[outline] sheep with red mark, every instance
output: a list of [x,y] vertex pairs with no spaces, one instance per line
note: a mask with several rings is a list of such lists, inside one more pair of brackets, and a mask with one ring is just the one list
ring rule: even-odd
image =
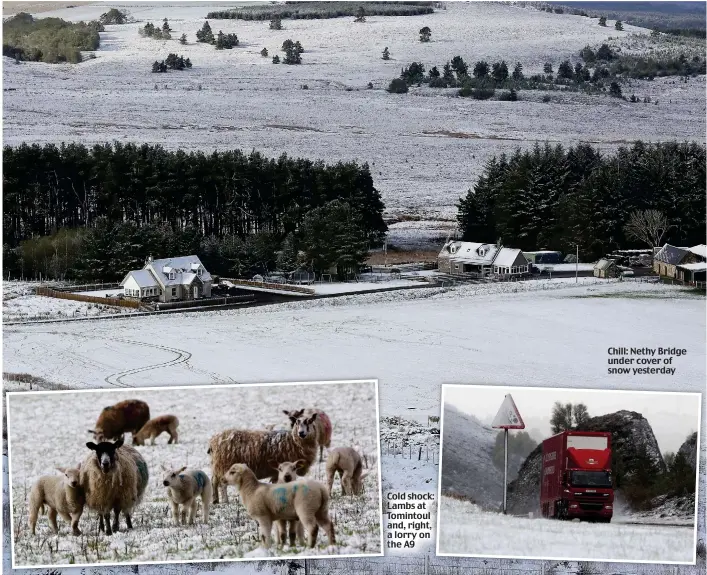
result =
[[333,427],[330,419],[327,414],[322,411],[317,409],[310,408],[308,409],[293,410],[291,411],[283,410],[283,413],[288,416],[292,427],[297,419],[301,417],[308,418],[315,414],[318,416],[315,421],[315,425],[317,432],[317,440],[319,444],[319,462],[323,462],[323,451],[324,447],[329,448],[331,443]]
[[210,439],[208,452],[211,456],[212,482],[214,503],[219,503],[219,495],[223,498],[224,503],[228,503],[227,486],[223,481],[224,474],[236,463],[242,463],[248,466],[258,479],[270,478],[273,483],[277,481],[278,471],[272,468],[282,462],[302,460],[297,472],[300,476],[304,476],[315,459],[318,444],[315,423],[318,415],[314,414],[309,417],[298,417],[289,430],[268,431],[254,430],[230,429],[216,434]]
[[93,434],[94,441],[98,443],[112,441],[129,432],[135,435],[150,419],[150,412],[148,404],[139,400],[132,399],[119,402],[114,405],[106,407],[102,410],[93,429],[88,431]]

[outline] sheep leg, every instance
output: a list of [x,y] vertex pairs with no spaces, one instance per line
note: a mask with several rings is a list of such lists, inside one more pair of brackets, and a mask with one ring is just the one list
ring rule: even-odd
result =
[[327,469],[327,479],[328,491],[330,495],[332,495],[331,494],[336,473],[336,469]]
[[320,463],[323,462],[323,452],[324,446],[322,445],[320,445],[320,454],[319,461]]
[[29,522],[30,527],[32,535],[35,535],[35,531],[38,514],[38,508],[34,505],[30,505]]
[[101,523],[105,522],[105,531],[107,536],[111,536],[113,532],[111,528],[110,521],[110,512],[108,512],[108,513],[101,516]]
[[221,493],[221,497],[223,500],[223,504],[228,504],[229,502],[227,488],[228,484],[224,482],[220,484]]
[[116,503],[113,508],[114,514],[114,519],[112,527],[113,532],[118,532],[119,530],[119,524],[120,504]]
[[127,529],[131,530],[133,527],[132,523],[131,516],[130,514],[126,512],[125,515]]
[[354,495],[361,495],[363,491],[362,488],[362,477],[361,479],[363,469],[361,465],[360,465],[355,468],[352,479],[352,486]]
[[187,510],[186,503],[182,505],[181,514],[181,521],[184,526],[186,524]]
[[314,547],[316,543],[318,532],[318,527],[317,522],[314,516],[310,513],[306,514],[298,514],[301,522],[306,530],[308,534],[308,541],[307,543],[310,548]]
[[212,488],[210,483],[207,483],[204,488],[202,495],[202,506],[203,520],[204,524],[208,524],[209,517],[210,505],[213,496],[212,493]]
[[272,541],[271,533],[272,529],[272,520],[267,516],[262,516],[257,519],[259,526],[261,543],[264,548],[268,549],[271,547]]
[[188,525],[193,525],[195,518],[197,510],[197,499],[195,496],[188,504],[184,504],[189,506],[188,521]]
[[171,443],[177,444],[178,440],[178,435],[176,430],[171,428],[168,432],[170,436],[170,439],[168,440],[168,444],[173,444]]
[[318,526],[321,526],[327,535],[328,541],[330,546],[335,545],[335,537],[333,525],[330,519],[327,508],[323,506],[315,515]]
[[348,471],[344,471],[341,477],[342,490],[344,495],[353,495],[353,489],[351,475]]
[[172,515],[174,523],[177,527],[179,524],[179,504],[175,502],[170,500],[171,507],[172,511]]
[[99,514],[99,532],[105,531],[103,514]]
[[72,534],[79,537],[82,533],[78,526],[79,522],[82,512],[80,512],[71,514],[71,520]]
[[276,524],[278,537],[278,544],[284,548],[286,541],[286,535],[287,537],[286,531],[287,531],[286,527],[287,521],[285,520],[276,520]]
[[212,481],[213,501],[214,504],[219,504],[219,495],[220,479],[215,473],[212,477]]
[[57,517],[57,510],[52,508],[49,508],[48,514],[48,518],[50,526],[52,530],[55,534],[58,534]]
[[304,528],[301,522],[302,521],[296,521],[295,524],[297,541],[299,545],[304,546],[305,544],[304,532]]
[[157,435],[153,433],[150,437],[152,447],[153,445],[154,447]]

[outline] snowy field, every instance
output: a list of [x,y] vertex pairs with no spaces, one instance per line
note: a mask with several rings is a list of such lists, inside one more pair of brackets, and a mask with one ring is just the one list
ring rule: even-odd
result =
[[363,281],[359,282],[343,283],[337,282],[316,284],[312,286],[317,295],[326,295],[346,293],[358,293],[377,290],[395,288],[403,288],[421,286],[421,281],[403,279],[395,280],[387,278],[377,282],[369,282]]
[[438,553],[443,554],[489,556],[503,556],[585,560],[638,561],[670,563],[680,562],[689,563],[694,560],[694,528],[617,524],[596,524],[554,521],[540,518],[533,519],[503,515],[482,511],[479,507],[468,502],[442,497],[439,522]]
[[[413,60],[440,66],[457,54],[468,60],[522,62],[526,74],[539,73],[547,60],[556,66],[568,56],[575,60],[581,47],[609,42],[616,46],[651,42],[647,30],[625,25],[624,33],[579,16],[550,14],[509,4],[479,3],[448,3],[431,15],[408,17],[369,16],[365,24],[354,24],[351,18],[284,21],[283,31],[269,30],[268,21],[210,20],[214,32],[237,33],[242,45],[232,50],[217,51],[211,46],[195,43],[195,33],[203,24],[207,12],[225,7],[212,2],[175,5],[120,2],[111,6],[127,9],[138,22],[122,26],[107,26],[96,58],[75,66],[4,62],[4,144],[76,141],[87,145],[113,141],[158,143],[173,150],[255,149],[275,157],[283,153],[334,162],[352,160],[368,162],[390,216],[412,214],[423,218],[417,227],[423,236],[444,237],[453,227],[457,200],[472,185],[489,156],[546,141],[567,145],[590,141],[606,151],[636,139],[705,141],[705,76],[684,83],[663,79],[635,83],[624,89],[659,100],[659,105],[634,105],[608,97],[552,93],[553,103],[542,103],[542,92],[523,92],[518,103],[454,98],[455,90],[412,89],[408,95],[389,95],[384,88]],[[274,65],[259,52],[265,46],[272,57],[287,38],[300,41],[305,49],[302,66]],[[185,54],[195,65],[191,71],[150,74],[151,64],[171,52]],[[96,19],[106,8],[97,3],[41,13],[72,20]],[[167,16],[174,40],[161,41],[140,37],[137,29],[149,21],[158,24]],[[432,42],[419,43],[418,30],[425,25],[432,29]],[[398,242],[408,246],[416,240],[403,227]],[[380,54],[387,45],[392,60],[383,62]],[[184,47],[175,40],[185,32],[190,42]]]
[[[300,547],[271,551],[278,555],[327,555],[374,554],[380,552],[380,533],[378,455],[375,385],[372,381],[330,385],[293,385],[146,391],[138,392],[29,394],[10,397],[10,437],[16,565],[25,565],[110,562],[221,559],[268,556],[258,549],[257,524],[248,518],[242,506],[233,498],[229,504],[214,505],[209,526],[198,521],[194,527],[173,527],[162,479],[161,464],[174,469],[186,465],[211,473],[207,452],[208,440],[214,433],[230,427],[257,429],[273,424],[276,429],[290,427],[281,410],[310,406],[321,408],[330,416],[334,426],[332,446],[354,446],[367,456],[370,472],[364,481],[365,491],[362,497],[343,497],[336,481],[330,511],[335,523],[337,546],[329,548],[321,531],[317,547],[311,550]],[[150,479],[145,499],[134,514],[134,531],[117,533],[110,538],[97,532],[97,516],[85,512],[80,525],[85,534],[76,538],[69,534],[67,524],[59,520],[60,536],[51,535],[45,518],[39,517],[37,537],[30,536],[27,525],[27,496],[32,483],[38,476],[52,473],[55,466],[76,465],[88,452],[85,443],[90,438],[85,429],[92,428],[101,407],[130,397],[148,401],[153,416],[170,413],[180,417],[179,444],[168,446],[166,434],[157,439],[157,446],[138,447],[148,464]],[[326,482],[325,464],[315,463],[307,477]],[[71,414],[70,419],[62,419],[61,414]],[[46,425],[37,426],[36,421],[44,421]]]

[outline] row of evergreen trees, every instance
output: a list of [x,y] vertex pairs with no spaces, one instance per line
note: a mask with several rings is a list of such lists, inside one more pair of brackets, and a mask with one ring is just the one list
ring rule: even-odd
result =
[[134,222],[138,227],[162,222],[177,233],[190,228],[201,236],[218,238],[237,237],[244,241],[252,234],[266,232],[281,240],[301,227],[307,214],[334,200],[341,200],[352,206],[361,238],[367,246],[380,242],[387,228],[382,218],[384,206],[379,193],[374,187],[369,167],[351,162],[332,165],[302,159],[291,159],[284,155],[277,159],[269,159],[256,152],[245,154],[239,150],[206,154],[199,152],[167,151],[159,146],[115,143],[87,148],[80,144],[4,147],[3,242],[7,249],[17,248],[22,241],[51,235],[58,230],[92,229],[101,218],[111,225]]
[[210,272],[223,277],[249,277],[278,270],[286,274],[303,268],[319,274],[328,272],[333,268],[340,277],[345,278],[356,272],[366,259],[371,244],[359,213],[345,201],[333,200],[308,212],[297,229],[285,235],[267,231],[256,232],[243,237],[236,235],[207,235],[190,224],[179,230],[167,222],[157,221],[142,225],[130,221],[112,222],[107,217],[99,217],[90,228],[63,228],[52,234],[22,241],[16,248],[4,245],[3,258],[5,274],[14,277],[86,281],[119,281],[130,270],[141,268],[148,256],[159,258],[183,254],[197,254]]
[[234,33],[225,34],[220,30],[217,35],[214,35],[212,30],[208,21],[206,21],[202,27],[202,29],[196,32],[197,42],[210,44],[214,45],[216,49],[231,49],[239,44],[238,36]]
[[171,52],[166,59],[162,61],[155,61],[152,66],[152,73],[163,73],[168,71],[168,69],[177,70],[192,69],[192,63],[189,58],[185,58]]
[[705,192],[706,162],[705,147],[694,143],[672,143],[650,144],[638,141],[630,147],[620,147],[614,155],[604,155],[590,145],[582,144],[566,149],[561,146],[537,145],[532,149],[492,158],[472,189],[459,201],[458,222],[465,239],[482,242],[494,242],[500,238],[504,244],[525,250],[549,249],[572,253],[578,244],[581,258],[592,261],[617,248],[639,247],[625,237],[624,227],[631,213],[637,210],[656,209],[666,215],[670,225],[665,241],[678,245],[694,245],[703,243],[706,234],[704,205],[707,199]]

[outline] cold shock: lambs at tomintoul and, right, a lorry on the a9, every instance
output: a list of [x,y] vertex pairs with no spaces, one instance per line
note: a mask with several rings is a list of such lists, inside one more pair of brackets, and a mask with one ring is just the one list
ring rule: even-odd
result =
[[587,521],[610,522],[613,514],[614,494],[611,475],[611,433],[602,432],[564,431],[543,441],[542,452],[541,501],[541,510],[543,517],[561,519],[578,519]]

